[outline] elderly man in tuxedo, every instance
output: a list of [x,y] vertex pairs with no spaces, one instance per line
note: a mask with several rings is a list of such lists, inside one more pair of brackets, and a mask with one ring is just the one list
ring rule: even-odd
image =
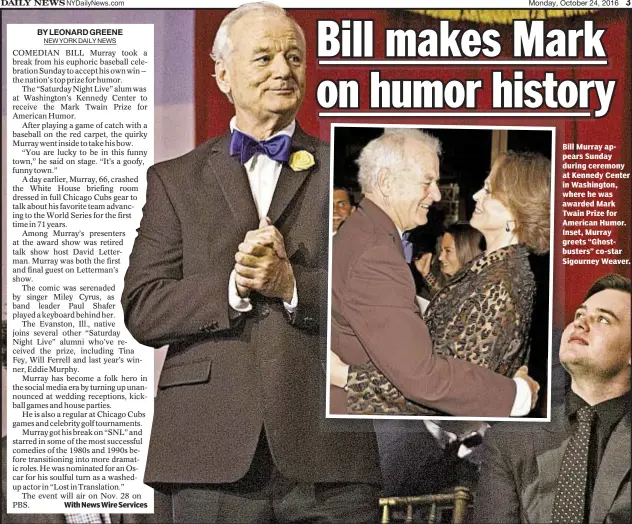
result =
[[[430,407],[456,415],[501,417],[526,415],[534,405],[538,386],[522,368],[513,380],[497,374],[476,364],[458,359],[439,357],[433,354],[430,335],[417,306],[413,279],[405,259],[401,239],[403,232],[425,224],[430,206],[441,198],[438,186],[439,174],[439,142],[434,137],[415,129],[388,129],[364,148],[359,159],[359,182],[365,197],[335,237],[333,255],[332,298],[330,413],[347,414],[347,365],[371,365],[392,382],[405,397]],[[383,399],[359,396],[370,405],[384,403]],[[390,400],[390,392],[383,396]]]
[[370,434],[332,431],[324,416],[329,221],[329,147],[304,133],[294,119],[305,94],[305,40],[302,29],[280,8],[269,3],[247,4],[225,16],[212,47],[217,85],[234,105],[235,115],[226,134],[210,140],[184,156],[149,168],[147,199],[126,278],[122,301],[129,332],[141,343],[155,347],[170,344],[160,382],[144,481],[171,496],[172,514],[164,516],[164,522],[374,522],[377,518],[377,488],[380,481],[374,437]]
[[587,523],[627,524],[632,521],[630,497],[630,326],[630,279],[613,274],[598,279],[588,291],[573,320],[563,331],[559,354],[561,363],[571,376],[571,388],[565,402],[553,408],[551,422],[543,425],[500,424],[489,430],[483,458],[483,469],[476,501],[474,523],[496,523],[501,522],[582,524]]

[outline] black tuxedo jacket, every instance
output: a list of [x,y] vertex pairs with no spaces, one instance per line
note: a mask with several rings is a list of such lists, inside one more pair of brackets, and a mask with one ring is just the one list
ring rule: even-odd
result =
[[128,330],[140,343],[155,347],[170,344],[159,383],[145,481],[154,485],[165,483],[224,483],[239,480],[248,470],[263,427],[277,468],[288,478],[311,482],[379,481],[376,445],[372,434],[335,431],[334,421],[324,421],[329,225],[329,146],[296,128],[291,151],[308,150],[315,158],[315,166],[297,173],[284,164],[268,215],[282,234],[297,284],[298,310],[289,317],[281,301],[253,293],[253,311],[230,322],[227,286],[237,248],[248,230],[258,229],[259,220],[245,170],[237,158],[229,156],[230,134],[210,140],[184,156],[151,167],[148,172],[147,198],[125,281],[122,301]]

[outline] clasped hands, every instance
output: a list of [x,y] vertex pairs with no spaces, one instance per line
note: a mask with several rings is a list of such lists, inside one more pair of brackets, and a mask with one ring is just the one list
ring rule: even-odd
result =
[[283,237],[276,227],[272,225],[269,218],[265,217],[260,220],[258,229],[247,232],[243,242],[239,244],[237,253],[235,255],[235,281],[238,293],[243,298],[248,296],[251,291],[256,291],[266,296],[280,298],[287,303],[291,303],[293,297],[295,282],[292,267],[287,257]]

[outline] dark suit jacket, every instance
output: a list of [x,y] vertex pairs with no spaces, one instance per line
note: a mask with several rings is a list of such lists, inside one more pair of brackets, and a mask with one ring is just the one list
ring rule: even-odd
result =
[[[415,299],[415,284],[404,257],[399,234],[391,219],[376,205],[365,198],[354,214],[349,217],[334,239],[332,285],[332,319],[331,338],[332,348],[347,364],[363,364],[370,360],[406,397],[430,407],[456,415],[485,416],[509,416],[515,397],[515,382],[476,365],[453,358],[445,359],[434,355],[427,327],[421,318]],[[331,387],[331,412],[345,413],[345,393],[341,388]]]
[[[569,427],[563,404],[552,407],[552,422],[545,424],[497,424],[486,433],[482,475],[479,483],[473,522],[480,523],[550,523],[555,492],[563,455],[569,440]],[[631,523],[630,482],[630,416],[628,413],[615,427],[606,447],[596,478],[590,511],[589,523],[626,524]]]
[[340,482],[361,480],[369,475],[378,482],[377,452],[369,436],[363,449],[357,449],[355,435],[332,432],[324,419],[329,221],[329,146],[296,129],[291,149],[311,151],[317,163],[308,170],[295,172],[284,164],[268,214],[282,234],[297,284],[298,309],[290,319],[280,299],[272,299],[253,293],[253,312],[241,315],[236,323],[229,320],[228,285],[236,251],[247,231],[257,229],[259,221],[246,174],[239,160],[229,155],[230,134],[213,139],[180,158],[153,166],[148,172],[147,199],[126,276],[122,301],[129,332],[141,343],[155,347],[170,344],[159,383],[145,481],[154,485],[165,483],[225,483],[239,480],[248,470],[263,427],[277,467],[287,477],[305,482]]

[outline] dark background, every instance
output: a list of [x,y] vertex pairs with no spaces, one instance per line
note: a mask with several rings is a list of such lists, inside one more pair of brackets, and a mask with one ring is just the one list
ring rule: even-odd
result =
[[[441,140],[442,150],[440,165],[440,184],[458,183],[460,190],[461,201],[459,220],[469,220],[475,205],[472,197],[481,187],[491,168],[492,129],[451,129],[419,128]],[[370,141],[383,133],[383,127],[336,127],[332,147],[334,157],[333,166],[334,184],[352,189],[358,196],[360,188],[357,184],[357,169],[356,161],[363,147]],[[534,151],[551,158],[552,137],[550,130],[526,130],[518,129],[508,131],[508,149],[515,151]],[[439,210],[442,206],[441,202],[435,205]]]

